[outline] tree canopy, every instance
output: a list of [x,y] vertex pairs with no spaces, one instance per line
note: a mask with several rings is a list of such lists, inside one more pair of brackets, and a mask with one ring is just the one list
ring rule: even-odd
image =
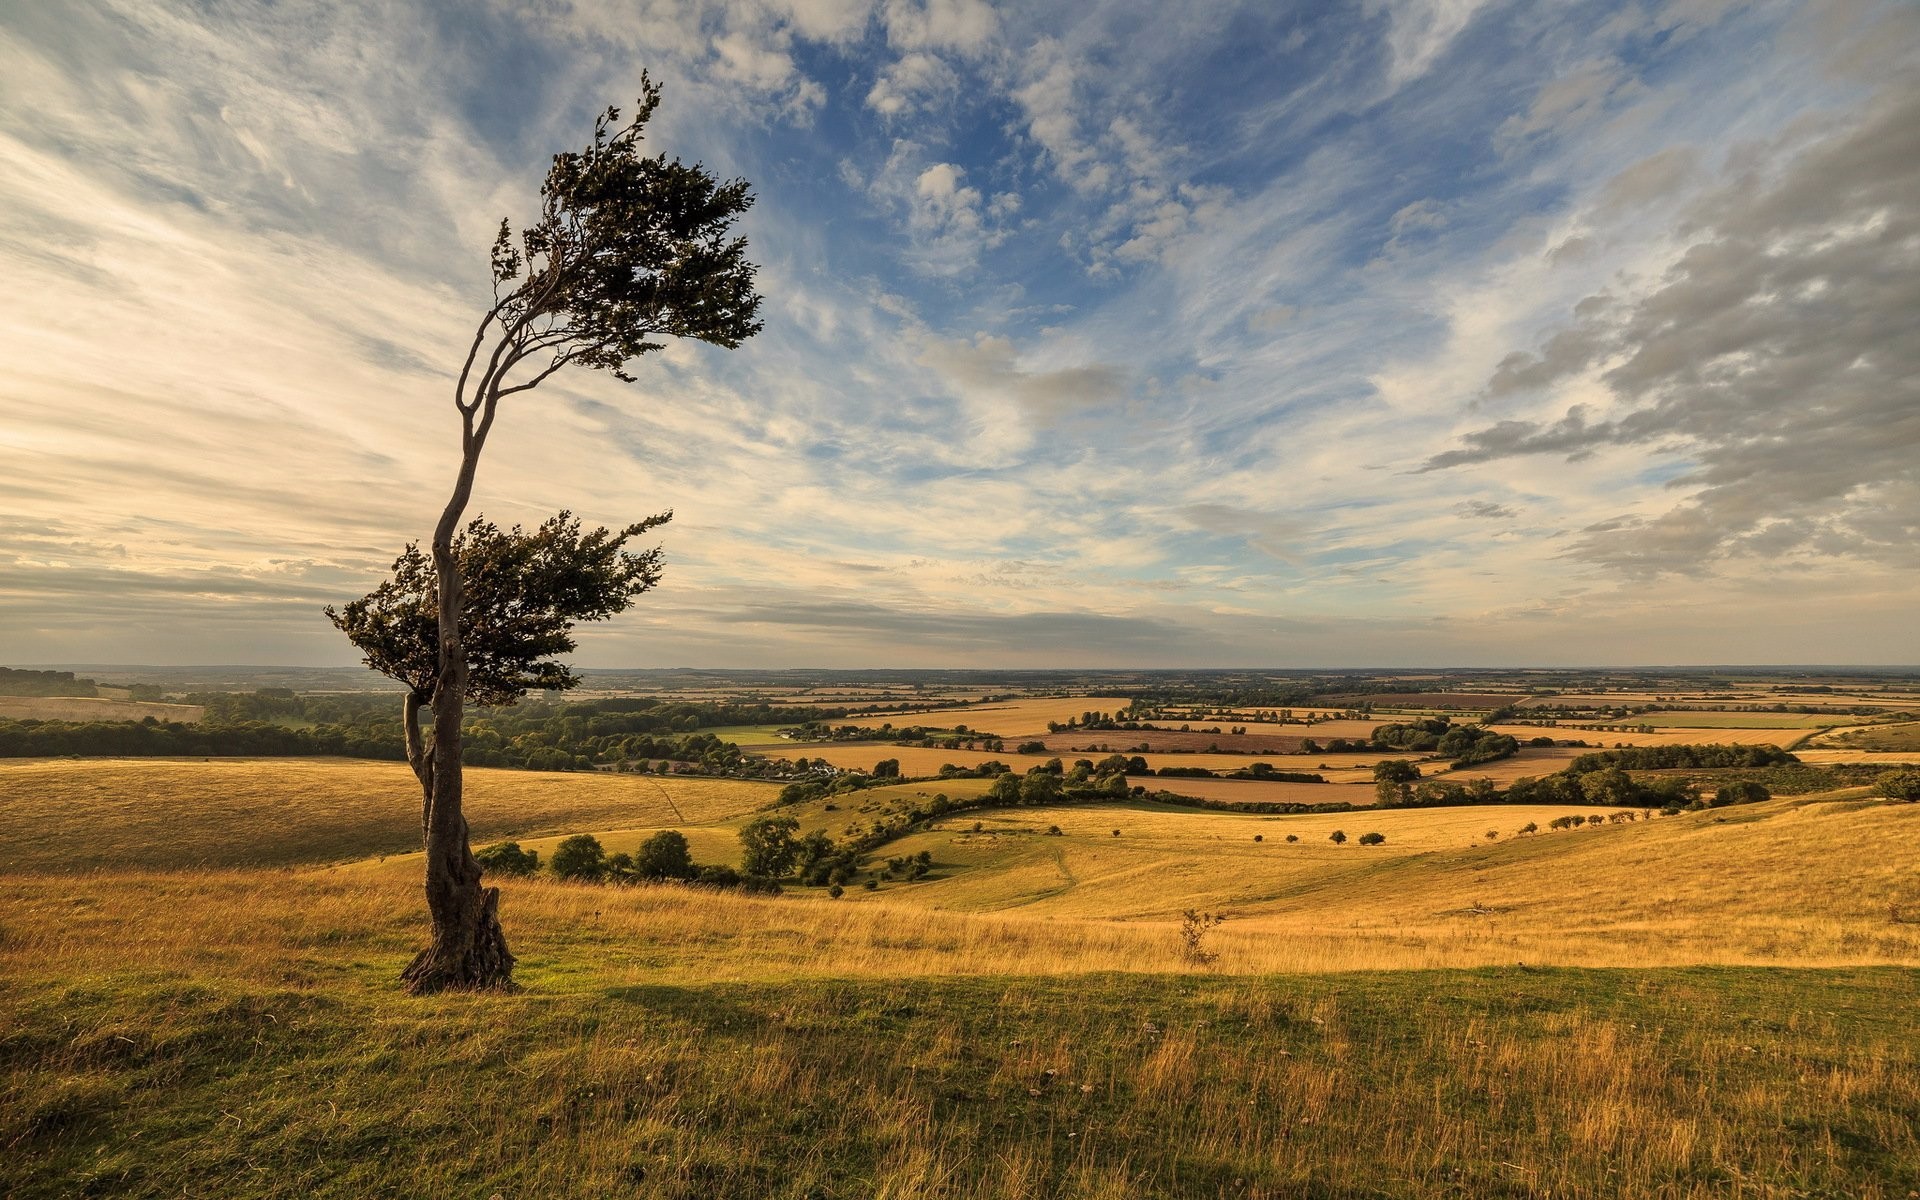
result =
[[[506,531],[484,518],[475,518],[456,539],[455,550],[464,582],[462,631],[468,662],[465,699],[486,707],[511,704],[530,689],[570,690],[579,680],[557,657],[576,648],[572,630],[576,622],[605,620],[623,611],[661,579],[661,550],[657,547],[629,553],[626,542],[672,519],[669,511],[614,531],[601,527],[586,532],[571,513],[561,512],[530,532],[517,525]],[[363,654],[367,666],[407,685],[423,702],[432,700],[439,672],[439,632],[436,571],[431,557],[411,543],[394,563],[392,576],[367,595],[327,614]]]

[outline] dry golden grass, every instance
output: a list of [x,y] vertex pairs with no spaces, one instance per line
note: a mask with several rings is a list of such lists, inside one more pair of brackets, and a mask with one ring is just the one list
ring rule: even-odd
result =
[[30,719],[80,722],[101,721],[140,721],[150,716],[162,722],[198,722],[204,714],[203,706],[179,704],[140,702],[117,698],[0,696],[0,720],[23,720]]
[[[1706,814],[1466,846],[1481,830],[1546,814],[1517,810],[1427,810],[1365,814],[1390,839],[1385,847],[1331,846],[1325,833],[1357,824],[1334,817],[1262,818],[1117,809],[1004,810],[983,815],[988,833],[972,833],[970,813],[896,847],[932,849],[941,878],[831,899],[809,888],[770,901],[676,886],[620,888],[505,879],[502,910],[527,981],[547,992],[678,982],[1181,971],[1176,913],[1191,904],[1230,914],[1208,943],[1221,957],[1208,971],[1229,974],[1528,965],[1643,967],[1702,964],[1920,966],[1920,926],[1890,922],[1888,904],[1920,904],[1920,886],[1900,852],[1920,830],[1920,807],[1813,804],[1727,825]],[[400,963],[421,931],[416,866],[393,859],[378,867],[0,876],[0,958],[22,971],[185,970],[204,976],[322,980],[340,961]],[[1281,829],[1300,833],[1298,846],[1279,841]],[[1053,822],[1068,836],[1039,836]]]
[[[405,764],[351,760],[295,759],[116,759],[0,761],[0,843],[10,848],[0,870],[68,870],[117,865],[266,865],[344,860],[409,850],[419,845],[419,788]],[[466,808],[476,843],[514,836],[669,822],[710,823],[771,803],[779,786],[736,780],[468,769]]]
[[[1518,827],[1572,810],[1502,806],[1268,817],[1145,807],[1017,809],[955,815],[936,830],[899,842],[898,851],[930,849],[943,878],[883,891],[889,903],[1163,922],[1191,904],[1227,911],[1224,969],[1258,970],[1266,953],[1301,954],[1349,968],[1463,966],[1517,961],[1594,966],[1718,963],[1821,965],[1864,963],[1920,965],[1920,925],[1892,919],[1892,905],[1910,914],[1920,903],[1909,847],[1920,834],[1920,806],[1779,800],[1734,811],[1720,810],[1520,837]],[[1385,833],[1382,847],[1334,846],[1326,839],[1333,830]],[[1056,824],[1066,836],[1043,835]]]

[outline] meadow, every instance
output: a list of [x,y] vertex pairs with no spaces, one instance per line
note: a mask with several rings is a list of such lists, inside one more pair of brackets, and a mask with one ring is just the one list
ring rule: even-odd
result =
[[[883,848],[882,856],[927,851],[935,869],[921,881],[759,898],[676,885],[614,886],[500,879],[520,994],[407,999],[393,981],[421,937],[416,791],[401,764],[308,760],[32,760],[0,765],[0,1072],[0,1193],[8,1196],[695,1197],[1544,1197],[1903,1196],[1920,1187],[1920,932],[1911,859],[1920,807],[1873,802],[1863,789],[1564,831],[1519,834],[1571,809],[1510,806],[1265,817],[1134,802],[958,812]],[[548,853],[559,836],[593,831],[615,851],[659,828],[682,828],[702,861],[731,861],[737,829],[779,790],[742,781],[474,770],[469,793],[476,843],[511,835]],[[790,807],[803,828],[832,831],[987,782],[954,780],[874,788]],[[1227,915],[1191,955],[1179,922],[1190,905]],[[1334,845],[1332,830],[1384,833],[1380,846]]]

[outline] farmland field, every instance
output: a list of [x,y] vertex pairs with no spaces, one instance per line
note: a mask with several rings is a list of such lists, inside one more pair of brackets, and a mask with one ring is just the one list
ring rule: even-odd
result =
[[1125,697],[1082,696],[1061,698],[1032,698],[936,709],[932,711],[901,714],[883,714],[849,717],[832,723],[872,728],[882,724],[950,728],[957,723],[1009,739],[1024,738],[1046,733],[1049,721],[1063,724],[1089,711],[1115,712],[1126,707],[1130,701]]
[[1842,732],[1838,731],[1824,735],[1810,744],[1815,749],[1847,749],[1874,752],[1920,752],[1920,723],[1905,723],[1866,727]]
[[198,722],[205,711],[198,705],[144,702],[113,698],[0,696],[0,720],[36,720],[81,722],[100,721],[139,721],[150,717],[163,722]]
[[1371,783],[1349,782],[1306,783],[1252,780],[1138,776],[1127,780],[1132,784],[1198,798],[1235,803],[1292,803],[1307,804],[1345,802],[1360,805],[1371,805],[1376,798]]
[[[1067,763],[1083,758],[1096,761],[1107,756],[1105,751],[1056,751],[1044,756],[1016,754],[1012,746],[1001,752],[948,750],[867,742],[785,743],[777,747],[742,746],[748,753],[792,759],[804,757],[847,769],[870,771],[878,761],[897,758],[905,775],[933,775],[945,764],[969,767],[995,760],[1021,771],[1057,756]],[[1164,767],[1196,767],[1216,771],[1241,770],[1261,762],[1280,771],[1322,772],[1322,763],[1332,770],[1366,771],[1383,759],[1416,759],[1424,756],[1416,752],[1369,752],[1358,754],[1264,755],[1190,753],[1141,755],[1154,770]]]
[[1629,726],[1617,727],[1582,721],[1548,726],[1501,723],[1493,727],[1499,732],[1510,735],[1524,742],[1535,737],[1585,741],[1593,748],[1611,748],[1617,743],[1632,746],[1645,746],[1700,743],[1787,746],[1807,735],[1810,730],[1802,728],[1661,727],[1648,732]]
[[1694,729],[1781,729],[1806,730],[1853,724],[1859,721],[1858,717],[1845,714],[1819,714],[1777,713],[1757,711],[1737,712],[1696,711],[1647,712],[1622,719],[1620,725],[1650,725],[1660,728],[1676,726]]

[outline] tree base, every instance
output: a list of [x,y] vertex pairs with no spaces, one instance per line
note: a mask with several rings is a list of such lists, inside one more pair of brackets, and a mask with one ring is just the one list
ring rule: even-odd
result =
[[498,888],[479,889],[479,904],[472,906],[470,928],[444,928],[436,921],[432,944],[417,955],[401,976],[405,991],[415,996],[448,991],[478,991],[511,992],[519,990],[511,977],[516,958],[509,952],[498,918]]

